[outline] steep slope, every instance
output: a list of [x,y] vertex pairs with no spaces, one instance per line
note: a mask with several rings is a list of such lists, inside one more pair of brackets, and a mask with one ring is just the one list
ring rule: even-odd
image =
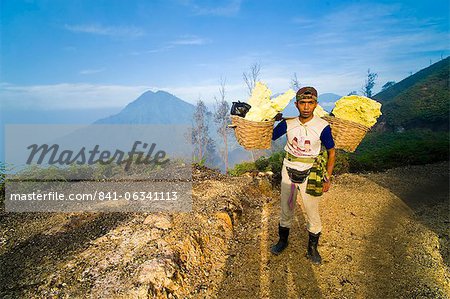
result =
[[381,92],[375,95],[373,98],[383,103],[382,110],[383,114],[378,123],[378,128],[381,126],[388,130],[420,128],[428,128],[434,130],[443,130],[448,131],[450,94],[449,82],[450,58],[448,57],[424,69]]
[[397,96],[406,90],[418,83],[437,73],[442,72],[446,67],[448,71],[450,60],[450,56],[444,59],[429,66],[408,77],[388,88],[376,94],[374,98],[382,102],[387,102],[393,100]]

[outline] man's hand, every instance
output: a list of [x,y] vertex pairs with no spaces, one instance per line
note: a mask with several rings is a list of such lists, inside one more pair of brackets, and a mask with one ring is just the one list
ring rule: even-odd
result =
[[279,121],[282,120],[283,117],[282,113],[278,113],[275,117],[275,119],[274,117],[275,121]]
[[323,192],[327,192],[330,188],[331,187],[331,183],[330,181],[327,181],[323,182]]

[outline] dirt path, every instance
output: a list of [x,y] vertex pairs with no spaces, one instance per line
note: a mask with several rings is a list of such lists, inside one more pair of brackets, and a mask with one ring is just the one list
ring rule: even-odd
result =
[[[270,247],[277,239],[277,229],[279,208],[277,200],[271,200],[260,210],[254,210],[245,215],[236,232],[236,240],[231,247],[233,254],[228,260],[223,282],[218,293],[218,298],[450,298],[448,247],[449,243],[448,219],[449,215],[448,185],[441,182],[448,182],[448,163],[436,165],[411,167],[392,170],[382,174],[355,175],[349,174],[339,177],[334,184],[332,190],[324,196],[321,208],[324,227],[320,245],[323,262],[320,266],[311,265],[305,256],[307,240],[304,218],[298,205],[294,226],[291,230],[290,245],[281,256],[272,256],[269,251]],[[393,182],[392,188],[388,182]]]
[[189,213],[157,214],[131,213],[23,213],[0,213],[0,298],[253,298],[450,298],[449,249],[449,230],[448,163],[395,169],[382,174],[344,175],[337,178],[331,190],[323,197],[321,206],[323,230],[319,249],[323,258],[323,265],[313,267],[305,256],[307,236],[302,210],[297,204],[295,221],[290,237],[290,245],[281,256],[270,255],[270,247],[277,239],[279,194],[266,179],[257,180],[247,177],[226,177],[206,169],[194,169],[193,196],[193,211]]

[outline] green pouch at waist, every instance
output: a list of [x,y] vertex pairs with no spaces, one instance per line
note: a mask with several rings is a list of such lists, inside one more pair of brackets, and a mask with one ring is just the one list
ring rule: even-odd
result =
[[325,156],[325,152],[321,152],[317,158],[316,158],[309,174],[306,189],[306,193],[315,196],[321,196],[323,193],[323,180],[326,173],[326,167],[327,159]]

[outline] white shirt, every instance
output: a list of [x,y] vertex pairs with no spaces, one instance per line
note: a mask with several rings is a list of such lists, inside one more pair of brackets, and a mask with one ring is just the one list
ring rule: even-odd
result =
[[[286,120],[287,128],[286,134],[287,136],[287,142],[284,148],[287,152],[297,157],[301,157],[314,158],[318,156],[320,152],[322,143],[320,137],[323,129],[330,124],[321,118],[314,115],[312,119],[305,123],[301,123],[298,117],[292,118]],[[293,162],[290,161],[285,158],[283,163],[288,167],[302,171],[312,167],[313,163]]]

